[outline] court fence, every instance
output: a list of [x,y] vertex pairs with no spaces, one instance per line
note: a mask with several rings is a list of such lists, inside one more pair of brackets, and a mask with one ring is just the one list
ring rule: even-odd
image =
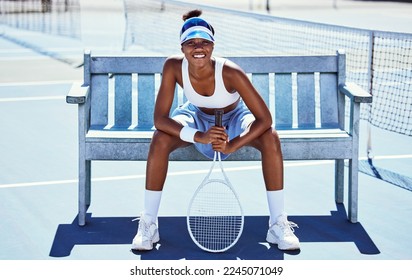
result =
[[412,136],[412,34],[360,29],[296,20],[281,18],[269,15],[237,11],[171,0],[124,0],[126,23],[124,39],[124,51],[133,51],[137,46],[164,55],[180,53],[179,32],[182,22],[181,18],[184,13],[191,9],[197,8],[203,10],[203,17],[211,23],[216,31],[215,37],[216,41],[215,54],[220,56],[247,55],[310,55],[333,54],[339,49],[345,50],[347,58],[347,81],[355,82],[373,95],[373,103],[362,107],[362,119],[377,127],[408,136]]
[[75,38],[79,39],[81,37],[80,6],[79,0],[0,0],[0,23],[15,28],[17,28],[49,34]]

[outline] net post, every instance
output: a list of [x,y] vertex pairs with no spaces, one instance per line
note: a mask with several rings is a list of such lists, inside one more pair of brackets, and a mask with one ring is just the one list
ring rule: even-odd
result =
[[[373,94],[373,76],[374,78],[373,72],[374,50],[375,40],[375,36],[374,31],[370,31],[369,36],[368,65],[368,84],[369,92],[372,96]],[[368,104],[369,110],[368,114],[367,131],[367,158],[370,163],[373,157],[372,144],[371,122],[372,104]]]

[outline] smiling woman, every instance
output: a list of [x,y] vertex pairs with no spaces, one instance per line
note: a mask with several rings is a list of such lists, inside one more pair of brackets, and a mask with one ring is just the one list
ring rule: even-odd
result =
[[[170,56],[164,63],[161,83],[156,100],[154,115],[155,132],[152,139],[147,161],[144,210],[141,216],[137,233],[133,241],[132,250],[152,250],[154,244],[160,240],[157,219],[158,211],[168,168],[169,153],[179,148],[193,144],[200,153],[212,159],[217,151],[224,160],[243,146],[252,146],[262,153],[262,170],[266,187],[269,210],[269,228],[266,241],[277,244],[281,250],[292,250],[299,249],[299,241],[293,232],[294,223],[289,222],[284,211],[283,170],[283,161],[279,138],[272,126],[271,114],[264,101],[243,70],[233,62],[223,58],[213,56],[215,41],[215,31],[211,24],[201,17],[201,10],[193,10],[183,15],[184,22],[180,31],[181,55]],[[188,101],[170,114],[176,86],[181,86]],[[216,110],[223,111],[222,125],[215,125],[215,114]]]

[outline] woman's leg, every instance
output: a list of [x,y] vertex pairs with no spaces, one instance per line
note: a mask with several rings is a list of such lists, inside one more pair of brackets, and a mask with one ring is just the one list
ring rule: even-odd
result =
[[265,183],[270,215],[270,224],[276,223],[278,217],[283,214],[284,210],[283,180],[283,157],[279,138],[275,130],[269,129],[250,144],[260,151],[262,156],[262,170]]
[[177,138],[160,131],[156,131],[153,136],[149,151],[146,169],[146,187],[144,197],[144,210],[140,218],[138,231],[132,243],[132,249],[139,250],[149,250],[153,249],[153,244],[160,240],[157,221],[157,217],[161,199],[163,187],[165,182],[168,168],[169,154],[174,150],[188,144]]
[[180,147],[186,146],[189,144],[176,137],[175,137],[160,131],[155,131],[153,136],[148,155],[146,170],[146,189],[154,191],[162,191],[165,182],[168,169],[169,160],[169,156],[171,152]]
[[265,132],[258,138],[250,144],[261,152],[262,160],[262,170],[266,188],[267,191],[275,191],[283,189],[284,179],[283,159],[280,142],[277,132],[274,130],[270,129]]
[[268,130],[250,144],[259,150],[262,156],[262,170],[267,192],[267,199],[270,213],[269,228],[267,235],[267,240],[268,242],[277,244],[279,249],[284,250],[295,250],[300,248],[299,240],[294,234],[294,229],[297,225],[287,220],[287,216],[284,210],[284,201],[283,180],[284,176],[283,159],[279,137],[275,130]]
[[262,170],[267,193],[267,197],[270,215],[270,224],[276,223],[277,218],[284,213],[284,205],[283,178],[284,180],[283,159],[279,138],[275,130],[269,129],[250,144],[261,152],[262,160]]
[[144,213],[151,217],[152,221],[156,222],[159,207],[163,188],[166,178],[168,169],[169,157],[171,152],[180,147],[188,145],[179,138],[172,136],[160,131],[155,131],[152,140],[149,151],[146,169],[146,176]]
[[[182,140],[178,137],[170,135],[161,131],[155,130],[150,146],[146,168],[145,201],[145,213],[156,219],[160,202],[162,192],[166,178],[168,169],[170,153],[178,148],[187,146],[191,144]],[[194,119],[197,118],[196,108],[188,103],[188,102],[174,110],[172,119],[184,126],[193,127],[195,123],[200,123]]]

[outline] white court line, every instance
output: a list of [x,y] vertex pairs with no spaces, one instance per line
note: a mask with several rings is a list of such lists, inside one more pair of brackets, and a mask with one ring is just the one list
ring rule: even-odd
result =
[[66,96],[38,96],[36,97],[23,97],[5,98],[0,98],[0,103],[3,102],[13,102],[30,101],[35,101],[54,100],[61,100],[66,98]]
[[82,82],[79,80],[54,80],[52,81],[40,81],[22,82],[14,82],[0,83],[0,87],[19,86],[23,86],[42,85],[47,85],[66,84],[72,84],[76,82]]
[[[56,185],[77,183],[79,181],[76,179],[72,179],[70,180],[64,180],[46,181],[23,183],[6,184],[0,185],[0,189],[5,188],[28,187],[35,186],[39,186]],[[92,178],[92,182],[116,181],[121,180],[126,180],[143,179],[147,176],[143,175],[128,175],[126,176],[114,176],[108,177]],[[294,162],[286,162],[283,167],[296,167],[309,166],[322,165],[333,164],[335,160],[326,160],[322,161],[316,161]],[[184,171],[174,172],[169,172],[166,176],[180,176],[193,175],[206,174],[210,169],[201,169],[199,170]],[[241,167],[225,168],[225,172],[236,172],[250,170],[257,170],[261,168],[261,164]],[[377,156],[373,159],[408,159],[412,158],[412,154],[408,154],[404,155],[397,155]],[[359,160],[366,160],[368,157],[363,157]]]
[[[10,48],[6,49],[2,49],[0,50],[0,54],[5,54],[9,55],[12,54],[29,53],[33,53],[33,51],[28,49],[17,49]],[[59,48],[50,48],[47,50],[58,52],[77,52],[80,50],[82,50],[83,49],[79,47],[77,48],[70,47],[70,48],[65,47],[61,47]],[[82,54],[82,52],[79,53]],[[15,56],[18,57],[20,56]]]
[[[20,57],[0,57],[0,61],[5,61],[3,62],[12,61],[22,61],[20,62],[34,61],[49,60],[50,58],[51,57],[41,56],[22,56]],[[81,58],[81,55],[77,55],[73,54],[74,55],[66,55],[65,57],[66,59],[79,60],[80,62]]]
[[[48,185],[67,184],[76,183],[79,181],[76,179],[69,180],[48,181],[27,183],[6,184],[0,185],[0,189],[3,188],[26,187],[35,186],[43,186]],[[143,175],[129,175],[125,176],[116,176],[108,177],[92,178],[93,183],[94,182],[111,181],[122,180],[143,179],[147,176]],[[167,176],[179,176],[194,175],[205,174],[209,172],[209,169],[201,169],[197,170],[185,171],[172,172],[168,172]],[[260,164],[253,166],[237,167],[229,168],[225,168],[225,172],[233,172],[249,170],[257,170],[261,168]],[[334,162],[332,161],[323,161],[321,162],[313,162],[291,163],[285,163],[285,167],[288,166],[305,166],[312,165],[329,164]]]
[[[380,156],[376,156],[372,158],[374,159],[405,159],[412,158],[412,155],[406,154],[404,155],[392,155]],[[360,158],[360,160],[366,160],[367,158],[368,157],[364,157]]]

